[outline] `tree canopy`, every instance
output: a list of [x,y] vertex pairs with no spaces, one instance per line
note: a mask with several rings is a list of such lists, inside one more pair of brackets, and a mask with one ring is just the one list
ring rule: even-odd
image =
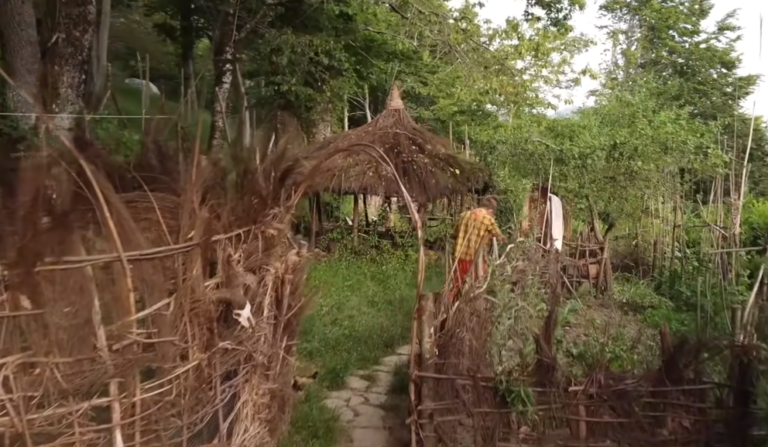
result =
[[[743,160],[750,142],[750,191],[762,195],[766,145],[765,121],[742,111],[744,100],[756,90],[757,76],[740,74],[741,56],[735,49],[741,36],[734,11],[716,19],[714,26],[706,26],[714,8],[712,0],[604,0],[598,9],[608,24],[602,31],[613,48],[597,73],[575,64],[576,57],[596,43],[574,31],[571,19],[586,6],[581,0],[526,1],[524,14],[498,25],[480,19],[483,2],[450,3],[442,0],[323,1],[319,0],[193,0],[81,0],[83,25],[95,36],[93,47],[107,44],[113,86],[126,77],[142,77],[148,60],[150,80],[160,85],[167,98],[182,102],[181,94],[194,99],[198,107],[211,111],[210,148],[224,153],[238,123],[229,123],[241,113],[238,103],[265,116],[279,110],[296,115],[309,135],[342,129],[344,121],[355,127],[382,110],[390,87],[396,81],[402,83],[409,108],[416,119],[459,142],[466,138],[473,152],[493,168],[501,192],[516,200],[527,185],[550,176],[575,201],[583,204],[588,196],[626,217],[642,213],[642,202],[676,179],[693,180],[691,194],[702,193],[705,184]],[[546,115],[558,107],[554,92],[576,88],[587,75],[601,80],[592,105],[564,118]],[[16,56],[15,47],[36,38],[42,43],[50,33],[43,25],[37,37],[16,35],[11,24],[2,30],[2,54],[9,71],[31,79],[30,69],[42,70]],[[45,17],[46,9],[32,0],[14,0],[2,7],[33,11],[36,18]],[[72,105],[83,86],[61,84],[55,91],[76,90],[64,98]],[[104,9],[108,8],[111,27],[104,33]],[[27,110],[7,95],[9,107]],[[41,59],[56,57],[58,53],[43,52]],[[87,70],[82,64],[72,70]]]

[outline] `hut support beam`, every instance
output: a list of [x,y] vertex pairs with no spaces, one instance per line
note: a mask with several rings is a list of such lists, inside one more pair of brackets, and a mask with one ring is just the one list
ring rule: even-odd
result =
[[317,224],[318,209],[319,201],[316,194],[309,198],[310,204],[310,228],[309,241],[308,245],[310,250],[314,250],[316,248]]
[[321,194],[318,193],[316,197],[316,206],[317,226],[317,230],[318,234],[322,237],[325,233],[324,232],[324,221],[323,217],[324,213],[322,198]]
[[359,195],[354,193],[353,198],[353,209],[352,226],[353,244],[356,248],[358,244],[358,230],[359,224],[360,210]]
[[398,209],[397,206],[397,199],[393,197],[387,200],[387,204],[389,211],[388,220],[387,218],[386,229],[390,229],[394,228],[395,220],[395,212],[396,214]]
[[364,214],[365,223],[366,227],[370,227],[370,219],[368,205],[368,196],[364,194],[362,195]]

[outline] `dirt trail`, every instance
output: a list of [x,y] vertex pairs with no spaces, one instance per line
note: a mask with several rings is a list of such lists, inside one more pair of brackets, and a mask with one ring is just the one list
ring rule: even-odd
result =
[[382,359],[379,364],[368,371],[355,373],[347,379],[346,389],[331,392],[325,402],[327,406],[337,411],[347,430],[347,436],[341,447],[408,447],[410,436],[406,423],[408,404],[407,396],[399,396],[389,395],[393,377],[393,372],[398,364],[409,362],[410,345],[398,349],[395,354]]

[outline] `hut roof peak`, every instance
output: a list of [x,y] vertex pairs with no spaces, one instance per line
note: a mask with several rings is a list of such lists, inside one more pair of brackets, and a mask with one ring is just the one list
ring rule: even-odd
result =
[[391,110],[400,109],[404,109],[405,107],[404,103],[401,98],[401,92],[399,87],[396,83],[391,89],[387,105],[387,109]]

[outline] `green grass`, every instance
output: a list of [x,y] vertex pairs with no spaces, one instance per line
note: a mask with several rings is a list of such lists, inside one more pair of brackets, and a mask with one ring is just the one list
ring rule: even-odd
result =
[[[309,291],[317,294],[314,305],[303,323],[300,334],[299,353],[304,360],[313,363],[319,370],[318,383],[330,390],[341,387],[350,373],[356,370],[363,370],[377,364],[381,358],[392,354],[396,348],[409,341],[415,296],[417,269],[415,260],[405,260],[391,254],[382,259],[356,258],[349,256],[340,256],[313,266],[308,285]],[[428,270],[425,291],[439,290],[443,283],[441,266],[434,266]]]
[[[310,272],[308,291],[315,294],[315,303],[302,324],[299,342],[299,353],[303,360],[310,362],[319,369],[318,382],[306,390],[302,400],[297,402],[288,431],[281,441],[280,447],[337,447],[343,433],[337,414],[323,404],[325,390],[343,386],[346,377],[355,370],[364,370],[378,363],[381,358],[391,354],[409,340],[416,285],[416,260],[403,260],[403,256],[388,254],[379,259],[359,258],[342,255],[314,265]],[[400,394],[407,394],[408,380],[407,365],[397,365],[391,391]],[[436,290],[442,287],[442,267],[434,266],[428,272],[426,290]]]
[[281,447],[334,447],[338,444],[342,434],[341,423],[336,413],[323,403],[324,395],[324,390],[316,386],[310,386],[305,390],[301,400],[297,402],[294,408],[287,433],[283,436],[279,445]]

